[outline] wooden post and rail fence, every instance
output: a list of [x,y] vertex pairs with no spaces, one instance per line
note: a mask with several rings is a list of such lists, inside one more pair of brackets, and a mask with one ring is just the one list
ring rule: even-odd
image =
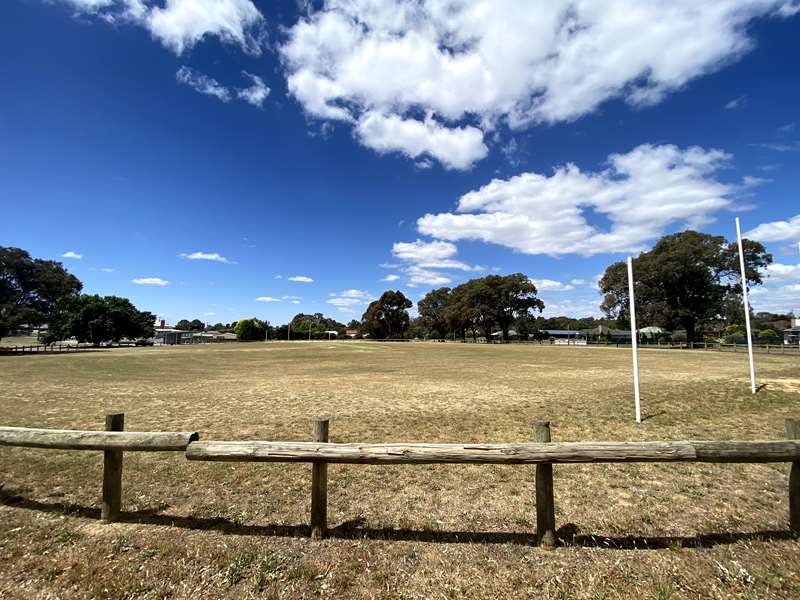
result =
[[123,453],[130,451],[148,452],[182,451],[188,460],[239,462],[306,462],[312,465],[310,530],[312,539],[325,538],[327,525],[327,464],[409,465],[414,464],[498,464],[535,465],[536,539],[541,546],[553,547],[557,544],[553,479],[553,464],[653,462],[769,463],[791,462],[788,485],[790,529],[800,535],[800,420],[786,419],[786,440],[734,441],[564,442],[552,442],[549,422],[537,419],[533,423],[533,443],[378,443],[329,443],[329,418],[321,417],[314,419],[313,442],[279,441],[201,441],[196,432],[124,432],[124,414],[108,414],[106,418],[106,431],[51,430],[16,427],[0,427],[0,446],[98,451],[104,452],[101,519],[109,523],[119,519],[122,494]]

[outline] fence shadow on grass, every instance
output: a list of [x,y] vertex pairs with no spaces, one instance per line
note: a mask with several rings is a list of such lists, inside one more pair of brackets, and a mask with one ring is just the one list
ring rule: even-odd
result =
[[[557,530],[561,546],[621,550],[672,549],[679,548],[707,548],[719,545],[728,545],[746,541],[776,541],[798,539],[798,535],[788,530],[766,530],[751,532],[728,532],[700,534],[696,536],[604,536],[581,533],[575,524],[565,524]],[[465,543],[535,545],[535,533],[423,530],[367,527],[365,519],[355,519],[328,529],[327,538],[346,540],[373,540],[453,544]],[[162,514],[162,507],[135,511],[122,511],[119,521],[123,523],[162,526],[202,531],[216,531],[224,535],[238,535],[307,538],[310,534],[310,526],[303,524],[290,525],[282,524],[250,525],[239,523],[225,517],[188,517]],[[23,509],[95,520],[100,520],[100,509],[62,502],[42,502],[11,493],[0,486],[0,504]]]

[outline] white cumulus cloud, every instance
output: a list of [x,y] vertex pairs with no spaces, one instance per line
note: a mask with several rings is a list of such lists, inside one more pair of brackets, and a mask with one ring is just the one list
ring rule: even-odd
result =
[[290,276],[287,280],[294,282],[311,283],[314,281],[311,277],[299,275],[294,275],[296,276]]
[[381,279],[381,281],[388,282],[392,282],[397,280],[401,277],[395,274],[387,274],[386,276]]
[[279,298],[277,298],[269,296],[261,296],[256,298],[256,301],[261,302],[268,303],[279,302],[282,300]]
[[147,28],[153,38],[179,56],[206,38],[215,37],[223,43],[239,46],[246,54],[259,55],[262,47],[264,18],[251,0],[63,0],[85,14],[97,16],[110,24],[127,23]]
[[237,92],[237,97],[256,107],[261,108],[264,102],[270,93],[270,89],[265,83],[263,79],[258,76],[243,70],[242,75],[250,79],[251,85],[245,88],[240,88]]
[[800,214],[798,214],[788,220],[782,221],[775,221],[761,224],[743,235],[747,238],[762,242],[789,241],[796,241],[800,240]]
[[326,302],[336,307],[342,312],[351,313],[355,312],[355,307],[364,307],[374,299],[367,291],[355,289],[349,289],[341,292],[329,294],[329,298]]
[[151,285],[164,286],[169,284],[169,281],[156,277],[146,277],[142,278],[136,278],[132,280],[132,283],[139,285]]
[[[405,119],[397,115],[387,115],[374,112],[369,112],[360,119],[356,128],[357,136],[364,145],[381,153],[396,151],[415,159],[423,155],[429,155],[437,159],[447,168],[461,170],[468,169],[473,163],[487,156],[488,149],[483,142],[483,132],[475,127],[444,127],[430,116],[423,121],[411,118]],[[423,169],[425,163],[421,162],[419,166]]]
[[402,269],[408,277],[408,283],[411,288],[420,285],[444,285],[453,281],[451,276],[440,271],[443,270],[457,270],[471,272],[485,270],[480,266],[473,266],[455,258],[458,251],[457,247],[454,243],[438,240],[428,242],[418,239],[413,242],[398,242],[393,245],[392,252],[394,257],[402,261]]
[[62,258],[74,259],[79,260],[83,258],[83,254],[78,253],[70,250],[62,254],[61,257]]
[[360,142],[381,152],[399,151],[413,158],[432,156],[448,168],[465,169],[487,154],[483,136],[501,123],[516,129],[531,124],[571,121],[594,111],[607,100],[619,98],[634,106],[652,105],[697,78],[717,70],[749,51],[754,44],[749,35],[751,21],[760,17],[790,18],[795,13],[793,0],[719,0],[712,2],[676,0],[667,4],[634,0],[583,1],[579,0],[476,0],[472,1],[326,0],[293,25],[280,49],[287,74],[288,89],[309,114],[320,119],[351,123]]
[[[427,214],[417,221],[418,231],[441,240],[455,241],[469,239],[499,244],[523,253],[557,255],[572,253],[587,255],[609,252],[632,252],[642,249],[646,243],[659,237],[672,225],[697,228],[713,220],[713,212],[731,206],[735,194],[753,182],[737,186],[720,182],[714,178],[715,172],[725,166],[730,156],[719,150],[707,150],[697,147],[682,149],[672,145],[657,146],[644,144],[625,154],[613,154],[608,159],[609,168],[596,172],[585,172],[572,163],[559,167],[550,175],[529,172],[504,180],[497,179],[479,189],[461,196],[455,213]],[[610,228],[589,221],[591,211],[610,221]]]
[[214,252],[215,253],[207,252],[197,251],[189,254],[185,253],[180,254],[181,257],[188,260],[198,260],[216,262],[228,264],[236,264],[235,261],[231,261],[218,253]]
[[548,279],[531,279],[539,292],[546,291],[568,291],[574,289],[574,285],[564,283],[559,281]]

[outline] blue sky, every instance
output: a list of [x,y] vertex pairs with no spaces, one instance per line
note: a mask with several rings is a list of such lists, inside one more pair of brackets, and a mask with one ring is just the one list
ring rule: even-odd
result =
[[674,2],[668,14],[633,0],[600,3],[532,2],[399,3],[381,0],[318,3],[238,0],[10,0],[0,23],[0,203],[0,244],[24,247],[34,256],[59,259],[85,283],[86,292],[123,295],[172,322],[184,317],[227,322],[250,315],[282,323],[297,312],[323,312],[344,321],[360,316],[369,300],[391,286],[416,300],[428,290],[492,272],[524,272],[537,282],[549,314],[600,315],[595,280],[608,264],[649,247],[661,235],[691,227],[734,239],[734,216],[776,256],[765,286],[751,296],[755,310],[800,310],[800,77],[800,6],[791,1]]

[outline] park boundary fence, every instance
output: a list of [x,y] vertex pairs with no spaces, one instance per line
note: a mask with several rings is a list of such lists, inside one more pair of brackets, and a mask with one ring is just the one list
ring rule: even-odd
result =
[[262,441],[201,441],[197,432],[124,432],[124,414],[106,414],[106,431],[82,431],[0,427],[0,446],[99,451],[104,451],[101,518],[108,523],[119,520],[121,506],[123,451],[183,451],[187,460],[241,462],[307,462],[312,464],[311,507],[311,538],[320,539],[325,537],[327,526],[327,464],[407,465],[412,464],[486,464],[535,465],[536,539],[541,546],[556,546],[555,505],[553,482],[553,465],[588,463],[670,462],[756,463],[791,462],[788,485],[790,530],[800,533],[800,420],[786,419],[786,440],[737,441],[566,442],[552,442],[549,422],[539,419],[533,420],[533,443],[406,443],[361,444],[357,443],[329,443],[329,417],[315,418],[312,442]]

